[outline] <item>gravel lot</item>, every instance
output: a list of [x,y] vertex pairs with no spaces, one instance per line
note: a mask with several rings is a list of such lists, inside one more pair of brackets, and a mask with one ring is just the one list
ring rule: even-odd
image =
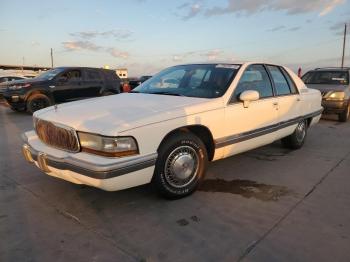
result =
[[231,158],[211,163],[206,179],[199,191],[187,198],[175,201],[169,201],[159,198],[149,185],[118,192],[106,192],[85,186],[76,185],[47,176],[33,166],[26,163],[21,154],[21,133],[32,128],[31,116],[24,113],[15,113],[4,106],[0,107],[0,261],[350,261],[350,122],[340,124],[331,117],[324,119],[309,132],[306,144],[300,151],[290,151],[282,148],[278,142]]

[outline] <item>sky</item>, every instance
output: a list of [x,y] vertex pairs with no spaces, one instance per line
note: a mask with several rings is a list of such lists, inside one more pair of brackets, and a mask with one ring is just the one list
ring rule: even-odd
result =
[[[295,70],[300,66],[304,70],[324,66],[339,66],[341,62],[344,24],[350,22],[350,0],[218,0],[214,1],[204,0],[123,0],[82,0],[38,1],[0,0],[0,64],[51,66],[50,48],[53,48],[54,66],[83,66],[119,68],[128,68],[130,76],[136,76],[153,74],[168,66],[187,63],[219,61],[226,62],[257,61],[285,65]],[[345,65],[350,66],[350,33],[347,42]]]

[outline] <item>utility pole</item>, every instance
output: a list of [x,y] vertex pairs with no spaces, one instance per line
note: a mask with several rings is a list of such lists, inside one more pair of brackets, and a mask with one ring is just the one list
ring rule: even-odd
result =
[[51,66],[53,69],[53,50],[51,47]]
[[344,33],[343,46],[342,59],[341,66],[343,69],[344,65],[345,52],[346,40],[347,28],[347,24],[345,22]]

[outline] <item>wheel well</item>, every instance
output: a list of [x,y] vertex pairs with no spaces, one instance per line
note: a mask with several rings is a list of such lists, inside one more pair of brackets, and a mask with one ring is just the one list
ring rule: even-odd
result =
[[311,123],[313,118],[311,117],[306,119],[307,123],[308,128],[309,127]]
[[52,101],[54,101],[52,95],[49,93],[42,90],[35,90],[31,92],[26,96],[25,100],[27,101],[31,96],[38,94],[41,94],[46,96]]
[[163,139],[158,149],[159,151],[159,149],[164,142],[170,137],[180,132],[188,132],[192,133],[202,140],[206,148],[208,156],[208,160],[210,161],[213,159],[215,151],[215,146],[213,137],[210,131],[207,127],[200,125],[189,125],[191,126],[186,126],[178,128],[168,133]]

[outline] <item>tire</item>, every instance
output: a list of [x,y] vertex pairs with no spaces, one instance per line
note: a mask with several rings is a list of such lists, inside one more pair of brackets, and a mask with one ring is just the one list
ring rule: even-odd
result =
[[43,94],[34,94],[29,97],[26,104],[27,112],[32,114],[36,111],[47,107],[52,105],[50,98]]
[[339,122],[347,122],[348,119],[350,114],[350,102],[347,107],[343,112],[338,115],[338,118]]
[[116,94],[110,91],[105,91],[103,92],[102,92],[101,96],[106,96],[112,95]]
[[17,108],[10,106],[10,109],[15,112],[21,112],[25,110],[22,108]]
[[158,192],[164,197],[170,199],[178,199],[191,194],[197,189],[205,174],[208,163],[208,158],[206,149],[204,144],[198,137],[191,133],[187,133],[179,132],[169,138],[161,146],[158,152],[158,157],[156,163],[155,171],[152,182]]
[[306,139],[307,133],[307,129],[308,125],[306,120],[302,120],[304,121],[299,122],[294,132],[290,135],[282,139],[282,145],[287,148],[295,150],[298,149],[300,149],[303,145]]

